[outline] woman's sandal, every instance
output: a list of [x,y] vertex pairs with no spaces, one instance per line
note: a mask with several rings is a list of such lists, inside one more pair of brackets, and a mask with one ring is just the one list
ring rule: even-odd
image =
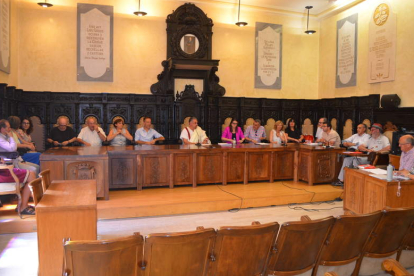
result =
[[[29,208],[35,210],[35,207],[31,205],[29,205],[25,208]],[[15,211],[16,212],[18,212],[18,208],[16,206]]]
[[35,215],[35,210],[34,208],[32,209],[33,208],[29,208],[33,206],[29,206],[25,208],[20,214],[21,215]]

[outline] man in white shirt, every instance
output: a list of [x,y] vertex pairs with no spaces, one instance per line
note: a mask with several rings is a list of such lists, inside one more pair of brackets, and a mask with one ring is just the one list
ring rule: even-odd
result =
[[[390,150],[390,144],[388,138],[382,134],[382,125],[378,123],[374,123],[371,128],[371,137],[367,141],[363,143],[358,146],[358,150],[364,152],[385,152]],[[356,158],[352,157],[349,157],[350,162],[345,160],[349,158],[345,158],[344,162],[338,177],[339,181],[334,184],[339,185],[344,181],[344,167],[349,167],[352,163],[355,167],[362,164],[368,164],[368,157],[360,157]]]
[[327,123],[327,118],[323,117],[321,118],[320,118],[318,122],[317,131],[315,137],[317,138],[314,140],[321,139],[322,137],[323,129],[322,127],[324,123]]
[[86,124],[87,126],[83,128],[82,129],[77,138],[78,142],[84,145],[85,146],[100,146],[102,145],[102,141],[106,141],[106,136],[102,128],[98,127],[96,118],[92,117],[91,117],[87,119]]
[[182,138],[183,143],[187,145],[192,144],[209,144],[211,143],[204,130],[201,129],[198,125],[198,121],[196,117],[191,117],[189,121],[189,127],[185,127],[182,131],[180,137],[181,140]]
[[349,149],[352,149],[357,150],[359,145],[361,145],[365,143],[369,140],[370,136],[366,133],[367,127],[365,124],[359,124],[357,127],[357,133],[348,138],[343,141],[343,145]]
[[142,128],[137,129],[136,133],[135,134],[135,140],[137,144],[148,144],[153,145],[157,141],[161,140],[165,140],[165,138],[159,133],[155,130],[151,128],[151,124],[152,122],[150,117],[144,117],[143,121],[144,125]]
[[334,130],[332,128],[331,124],[328,122],[325,123],[323,123],[322,127],[323,131],[322,136],[321,138],[317,140],[317,142],[321,142],[326,144],[328,146],[340,147],[340,137],[338,133]]

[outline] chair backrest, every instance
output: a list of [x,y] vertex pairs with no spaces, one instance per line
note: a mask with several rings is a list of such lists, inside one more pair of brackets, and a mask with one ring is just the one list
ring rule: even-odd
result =
[[414,250],[414,222],[413,222],[409,230],[405,239],[404,238],[403,248],[401,249],[408,250]]
[[188,276],[193,275],[202,276],[207,275],[208,268],[210,263],[216,232],[213,228],[207,229],[200,229],[196,231],[186,232],[168,233],[152,234],[146,237],[144,252],[144,261],[142,264],[142,275],[149,276],[166,276],[170,275],[179,276]]
[[35,206],[39,203],[43,196],[43,189],[41,177],[33,180],[28,184],[32,192]]
[[[378,222],[382,215],[381,210],[373,213],[360,215],[348,216],[341,216],[337,218],[326,241],[323,246],[318,262],[319,265],[330,266],[338,266],[350,263],[356,260],[361,256],[364,246],[375,226]],[[316,266],[313,271],[313,275],[317,275],[318,266]]]
[[217,276],[224,275],[259,275],[264,272],[272,247],[274,244],[279,228],[279,224],[275,222],[261,225],[261,223],[253,222],[252,226],[244,226],[222,227],[218,230],[214,251],[215,260],[212,265],[209,275],[213,275]]
[[108,240],[92,241],[69,241],[64,244],[64,253],[63,275],[95,275],[108,276],[113,275],[134,276],[138,275],[138,263],[142,261],[143,253],[143,238],[139,233],[135,233],[133,236]]
[[364,250],[364,255],[375,258],[380,258],[389,256],[398,251],[402,244],[404,238],[414,220],[414,208],[400,208],[396,209],[382,210],[383,214],[372,234]]
[[51,183],[50,173],[50,169],[46,169],[39,173],[40,178],[41,178],[43,190],[43,192],[46,192]]
[[387,153],[374,152],[370,152],[368,156],[368,160],[370,164],[374,166],[381,165],[388,165],[389,163],[389,154]]
[[320,220],[304,221],[287,222],[282,225],[279,232],[274,250],[272,252],[266,274],[279,275],[295,275],[303,273],[313,268],[317,261],[322,246],[326,239],[335,220],[332,216]]

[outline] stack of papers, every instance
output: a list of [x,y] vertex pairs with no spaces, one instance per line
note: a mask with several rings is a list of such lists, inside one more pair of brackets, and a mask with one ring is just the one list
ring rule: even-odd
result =
[[367,172],[377,175],[387,175],[387,171],[383,169],[379,169],[375,168],[377,169],[363,169],[363,171],[367,171]]

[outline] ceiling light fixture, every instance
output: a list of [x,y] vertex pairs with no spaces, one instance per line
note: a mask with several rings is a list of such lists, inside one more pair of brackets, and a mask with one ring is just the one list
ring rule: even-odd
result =
[[313,6],[307,6],[304,8],[308,9],[307,20],[307,30],[305,32],[306,34],[311,35],[315,33],[317,32],[314,30],[309,30],[309,12],[311,8],[312,10]]
[[140,0],[137,1],[139,1],[138,5],[139,3],[138,7],[138,11],[135,11],[134,14],[138,16],[143,16],[147,15],[147,13],[143,11],[140,10]]
[[47,8],[51,7],[54,5],[50,3],[46,3],[48,2],[46,0],[43,2],[38,2],[37,4],[42,7]]
[[248,25],[248,23],[246,22],[241,22],[240,19],[240,1],[242,0],[239,0],[238,15],[238,22],[236,23],[235,24],[240,27],[243,27]]

